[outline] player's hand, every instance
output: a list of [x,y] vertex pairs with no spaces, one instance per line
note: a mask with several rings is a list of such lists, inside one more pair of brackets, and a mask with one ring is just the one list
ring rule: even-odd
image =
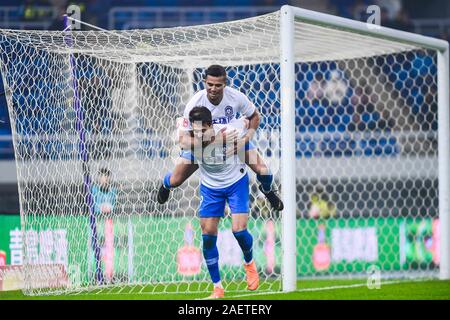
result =
[[224,132],[223,133],[223,143],[226,144],[230,144],[235,143],[238,139],[238,134],[237,130],[233,130],[228,130]]
[[218,144],[222,144],[223,140],[223,136],[226,129],[227,128],[223,128],[219,130],[219,131],[215,136],[211,137],[211,143]]
[[236,141],[238,136],[238,132],[235,130],[226,130],[226,128],[222,128],[216,135],[212,141],[217,145],[225,145],[230,143],[231,144]]
[[250,121],[246,118],[243,119],[244,124],[244,128],[246,129],[250,129],[249,128]]
[[240,152],[240,150],[244,150],[245,144],[246,144],[246,140],[243,138],[239,139],[237,139],[233,144],[227,143],[226,154],[226,156],[227,158],[235,155],[239,153],[237,152]]

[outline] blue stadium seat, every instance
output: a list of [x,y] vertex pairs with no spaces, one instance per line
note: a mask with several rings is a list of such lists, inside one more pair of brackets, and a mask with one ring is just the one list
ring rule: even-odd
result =
[[255,5],[252,0],[215,0],[211,1],[213,6],[250,6]]

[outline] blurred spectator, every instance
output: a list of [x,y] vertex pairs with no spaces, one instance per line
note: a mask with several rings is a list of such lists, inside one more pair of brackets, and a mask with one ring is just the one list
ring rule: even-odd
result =
[[[331,7],[330,1],[326,0],[292,0],[294,1],[289,1],[289,5],[319,12],[330,13],[335,11],[334,8],[340,8],[341,6],[340,4],[336,4],[334,0]],[[278,5],[287,4],[287,2],[275,1],[265,1],[265,5]],[[338,2],[346,2],[353,1],[355,0],[338,0]]]
[[41,21],[50,18],[52,15],[52,11],[47,0],[24,0],[22,6],[22,16],[24,21]]
[[404,9],[402,9],[398,11],[397,15],[393,21],[392,20],[390,28],[391,27],[395,29],[410,32],[414,32],[414,26],[410,18],[409,13]]
[[[181,6],[196,6],[205,7],[214,5],[219,6],[227,5],[223,3],[225,2],[223,1],[218,1],[200,0],[196,1],[186,0],[179,0],[178,3]],[[172,2],[171,4],[164,4],[167,6],[172,5],[172,6],[176,4],[176,2]]]
[[440,38],[446,41],[449,41],[450,43],[450,35],[448,31],[449,30],[446,30],[440,33]]
[[381,26],[391,28],[393,23],[393,19],[392,21],[389,17],[389,13],[387,8],[383,7],[381,7],[381,15],[380,20]]
[[[401,0],[378,0],[374,3],[380,7],[381,18],[380,18],[382,26],[399,30],[410,32],[414,32],[414,26],[412,22],[409,14],[407,10],[403,8]],[[362,21],[366,21],[368,17],[367,12],[367,8],[370,4],[363,0],[356,0],[353,5],[353,9],[352,10],[354,19]]]
[[[106,12],[110,9],[104,9],[109,7],[109,2],[104,0],[95,0],[73,1],[69,2],[65,0],[49,0],[53,7],[57,13],[51,24],[48,28],[48,30],[61,31],[65,29],[64,19],[64,15],[67,14],[67,9],[69,5],[77,5],[80,9],[80,15],[79,20],[94,24],[98,21],[93,19],[92,17],[101,16],[101,12]],[[80,30],[86,30],[86,26],[82,24],[80,26]],[[93,3],[102,4],[102,7],[96,6],[98,7],[92,6]]]
[[325,219],[334,217],[336,214],[336,209],[335,205],[331,200],[328,194],[325,193],[323,186],[317,185],[314,189],[310,196],[310,201],[308,205],[308,217],[316,219]]
[[64,16],[66,13],[66,9],[65,7],[61,7],[57,9],[57,13],[55,18],[54,18],[52,22],[48,28],[48,30],[55,31],[62,31],[65,29]]
[[115,205],[117,192],[115,188],[111,186],[111,171],[106,168],[101,168],[98,173],[98,182],[92,186],[92,193],[94,200],[94,212],[97,216],[104,215],[110,217],[113,212]]
[[[85,11],[83,11],[81,16],[81,20],[93,25],[103,28],[108,28],[108,18],[109,10],[111,9],[113,0],[86,0],[86,4]],[[89,29],[89,27],[86,28]]]
[[114,211],[117,195],[117,190],[111,184],[111,171],[106,168],[100,168],[98,175],[98,182],[92,186],[92,190],[91,190],[94,202],[94,212],[95,216],[104,219],[104,242],[100,244],[105,271],[106,279],[108,283],[113,280],[114,272],[114,226],[113,221]]
[[52,5],[52,6],[57,8],[61,7],[65,7],[64,8],[68,6],[68,2],[70,1],[66,0],[47,0],[48,4]]
[[315,80],[312,81],[309,86],[306,94],[307,98],[310,103],[310,105],[315,105],[316,103],[320,103],[320,101],[324,96],[324,92],[323,87],[324,83],[321,80],[322,74],[318,73],[317,73],[315,77]]
[[328,13],[340,16],[346,18],[355,19],[355,12],[354,10],[356,7],[360,8],[365,12],[368,5],[368,0],[330,0],[327,9]]
[[286,4],[286,2],[285,1],[275,0],[256,0],[252,1],[253,6],[254,5],[269,6],[280,6]]
[[351,18],[362,21],[366,21],[367,19],[367,9],[368,5],[367,5],[366,1],[362,0],[356,0],[353,5],[351,10],[352,12],[352,16]]
[[388,19],[391,20],[395,20],[399,13],[402,8],[402,0],[376,0],[374,3],[380,7],[385,8],[387,11]]
[[338,70],[334,70],[330,72],[329,80],[324,83],[323,89],[326,97],[331,103],[336,104],[340,104],[343,98],[345,97],[348,87],[347,83],[342,79],[341,75]]

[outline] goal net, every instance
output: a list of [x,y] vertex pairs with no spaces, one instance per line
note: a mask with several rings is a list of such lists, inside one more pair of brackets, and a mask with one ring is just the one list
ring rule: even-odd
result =
[[[204,87],[202,79],[205,68],[212,64],[225,65],[228,75],[228,85],[246,94],[263,115],[253,142],[274,174],[275,184],[283,194],[295,192],[296,212],[274,212],[259,190],[251,169],[251,208],[249,230],[254,238],[254,256],[260,276],[260,291],[282,291],[283,256],[282,251],[282,215],[296,214],[296,275],[298,279],[306,277],[346,277],[367,276],[371,269],[392,277],[435,276],[439,273],[438,119],[437,51],[423,46],[365,35],[296,18],[294,25],[295,96],[295,141],[296,190],[285,190],[280,182],[283,154],[281,148],[280,15],[280,11],[254,18],[218,24],[162,29],[119,31],[34,31],[0,30],[0,64],[12,126],[20,199],[25,293],[33,295],[90,291],[121,293],[206,292],[212,288],[201,251],[201,233],[197,211],[199,203],[199,180],[197,172],[178,188],[174,189],[167,204],[156,203],[156,193],[165,173],[173,169],[180,152],[176,137],[176,120],[193,94]],[[246,291],[242,253],[231,232],[231,220],[228,213],[219,226],[218,243],[221,273],[226,292]],[[110,186],[106,193],[114,200],[105,210],[98,195],[101,169],[110,171]]]

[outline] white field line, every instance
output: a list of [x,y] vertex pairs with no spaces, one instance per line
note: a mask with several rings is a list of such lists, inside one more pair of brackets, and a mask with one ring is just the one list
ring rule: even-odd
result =
[[[291,292],[308,292],[323,291],[339,289],[343,289],[367,286],[367,283],[357,283],[359,284],[345,285],[332,286],[324,287],[311,288],[299,289]],[[251,293],[247,294],[230,296],[226,296],[226,298],[237,298],[253,296],[266,295],[281,294],[285,292],[261,292],[259,293]],[[380,282],[380,286],[386,285],[393,284],[405,283],[410,282],[425,281],[426,279],[420,280],[404,280],[390,281]],[[195,300],[207,300],[211,298],[201,298]]]
[[[341,285],[322,287],[318,287],[299,289],[291,292],[308,292],[323,291],[339,289],[343,289],[367,286],[366,281],[361,283],[354,284],[348,285]],[[282,294],[286,292],[280,291],[267,291],[265,292],[260,292],[250,293],[228,296],[225,298],[235,298],[255,296],[266,295]],[[388,281],[384,281],[380,282],[380,286],[392,284],[408,283],[413,282],[419,282],[433,280],[428,278],[423,278],[419,279],[409,279]],[[198,294],[202,292],[142,292],[142,288],[140,292],[127,292],[128,294],[141,295],[166,294]],[[69,295],[76,295],[91,294],[93,293],[87,290],[74,293],[70,293]],[[103,288],[94,294],[104,294],[106,289],[114,289],[114,284],[109,287]],[[116,295],[122,294],[122,289],[120,289],[119,292],[107,292],[107,294]],[[206,300],[211,299],[207,297],[205,298],[197,298],[193,300]],[[238,291],[241,292],[249,292],[247,291]]]

